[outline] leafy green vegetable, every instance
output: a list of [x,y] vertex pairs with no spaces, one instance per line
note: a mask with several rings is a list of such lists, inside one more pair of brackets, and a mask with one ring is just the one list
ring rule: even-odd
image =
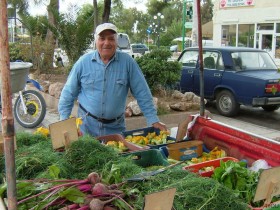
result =
[[216,180],[235,192],[238,196],[240,198],[249,204],[253,201],[257,186],[258,183],[259,173],[252,171],[248,170],[246,167],[246,163],[241,161],[239,162],[235,162],[230,160],[226,162],[221,161],[220,163],[220,167],[217,167],[214,171],[212,178]]
[[83,203],[85,198],[86,198],[86,195],[76,188],[67,188],[67,189],[61,192],[59,192],[59,196],[62,197],[68,198],[66,199],[70,201],[71,201],[75,203],[81,203],[81,204]]

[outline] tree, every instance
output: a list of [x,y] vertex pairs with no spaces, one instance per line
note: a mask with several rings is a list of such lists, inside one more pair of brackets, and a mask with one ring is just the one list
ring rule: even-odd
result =
[[164,87],[169,89],[173,89],[176,82],[180,79],[181,73],[181,65],[182,64],[177,61],[169,61],[168,59],[170,58],[171,54],[172,53],[168,50],[160,49],[156,49],[140,57],[136,58],[136,60],[140,67],[143,73],[152,92],[154,92],[159,86]]
[[214,6],[212,2],[212,0],[202,0],[201,15],[201,23],[204,24],[210,21],[212,21],[213,15],[213,6]]
[[57,36],[61,47],[65,50],[71,64],[77,61],[80,56],[84,53],[86,49],[88,49],[93,39],[93,27],[94,27],[92,23],[94,18],[92,14],[93,9],[92,5],[87,5],[83,6],[81,10],[76,14],[67,13],[65,14],[60,14],[56,19],[58,20],[56,29],[54,27],[54,31]]

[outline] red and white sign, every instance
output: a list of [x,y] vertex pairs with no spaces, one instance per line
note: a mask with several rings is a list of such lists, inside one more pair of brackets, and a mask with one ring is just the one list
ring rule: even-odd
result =
[[254,5],[254,0],[220,0],[220,8],[235,7],[247,6],[251,6]]

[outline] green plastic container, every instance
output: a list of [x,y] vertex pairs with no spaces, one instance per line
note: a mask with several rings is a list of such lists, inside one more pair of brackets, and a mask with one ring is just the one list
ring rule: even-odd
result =
[[141,151],[132,152],[128,154],[124,154],[124,156],[128,156],[131,157],[134,162],[139,166],[146,168],[146,167],[155,166],[165,166],[169,165],[168,161],[167,160],[158,149],[150,149],[148,150],[139,150]]

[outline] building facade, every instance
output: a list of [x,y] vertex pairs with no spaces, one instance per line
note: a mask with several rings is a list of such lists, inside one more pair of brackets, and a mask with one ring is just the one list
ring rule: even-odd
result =
[[280,0],[214,0],[213,23],[213,40],[214,46],[240,46],[257,48],[267,50],[279,66],[280,63]]

